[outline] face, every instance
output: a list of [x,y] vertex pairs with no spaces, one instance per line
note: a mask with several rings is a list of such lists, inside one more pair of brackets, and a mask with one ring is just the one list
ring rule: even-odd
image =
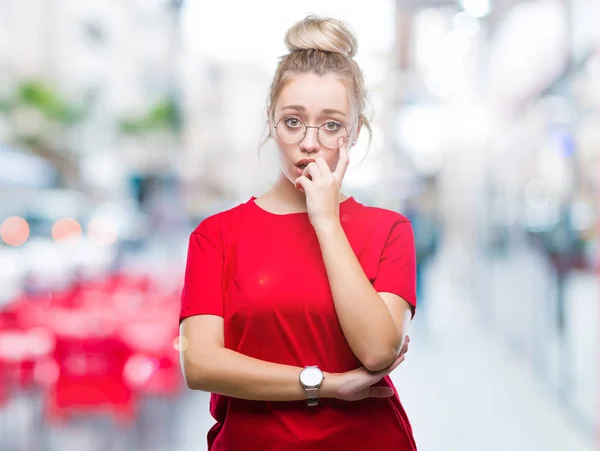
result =
[[[346,87],[333,73],[320,76],[314,74],[300,74],[293,77],[281,92],[270,116],[272,135],[278,145],[282,172],[293,183],[300,176],[307,160],[314,160],[319,157],[323,157],[333,172],[335,169],[339,156],[338,140],[343,137],[349,147],[357,135],[359,129]],[[308,126],[304,135],[304,125]]]

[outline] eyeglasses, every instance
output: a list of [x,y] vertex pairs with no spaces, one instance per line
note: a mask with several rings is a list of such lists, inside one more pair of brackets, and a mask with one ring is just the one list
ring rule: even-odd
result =
[[[319,126],[307,126],[297,117],[290,116],[281,118],[276,124],[275,129],[277,136],[284,142],[288,144],[296,144],[300,142],[305,138],[308,128],[313,128],[317,129],[317,138],[320,144],[325,147],[331,149],[337,149],[346,142],[350,135],[345,125],[337,121],[330,120]],[[339,141],[343,138],[342,144]]]

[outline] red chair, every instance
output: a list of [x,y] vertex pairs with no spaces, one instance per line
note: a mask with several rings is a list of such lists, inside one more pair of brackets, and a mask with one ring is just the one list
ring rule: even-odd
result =
[[58,379],[48,390],[46,396],[46,416],[50,422],[63,422],[75,413],[107,413],[117,420],[119,424],[128,426],[132,424],[135,418],[135,401],[133,391],[124,380],[123,369],[132,352],[123,341],[110,334],[101,334],[100,331],[110,332],[110,328],[95,323],[99,317],[91,312],[63,312],[61,314],[65,323],[71,325],[63,329],[65,333],[59,333],[54,357],[59,369]]

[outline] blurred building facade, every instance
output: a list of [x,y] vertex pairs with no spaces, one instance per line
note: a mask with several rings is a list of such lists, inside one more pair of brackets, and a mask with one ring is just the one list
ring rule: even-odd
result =
[[396,141],[398,151],[408,156],[418,174],[438,179],[437,201],[444,219],[445,239],[461,250],[462,260],[456,267],[456,278],[472,288],[465,294],[474,303],[484,325],[497,331],[514,353],[529,362],[542,383],[561,401],[574,422],[591,437],[597,424],[598,347],[600,319],[597,304],[600,288],[597,273],[599,265],[599,152],[600,35],[589,19],[600,14],[599,5],[583,1],[464,1],[462,12],[456,1],[397,1],[397,77],[398,81]]
[[[143,1],[121,2],[55,0],[47,1],[30,0],[22,2],[3,2],[0,57],[0,65],[3,82],[2,100],[11,108],[5,118],[3,138],[13,141],[40,144],[31,146],[60,164],[66,159],[83,172],[69,179],[71,183],[86,183],[110,191],[118,187],[125,188],[127,170],[157,171],[172,163],[172,157],[178,151],[176,140],[171,139],[168,120],[143,121],[149,116],[156,115],[176,101],[180,62],[179,3],[175,1]],[[63,118],[52,109],[70,110],[76,118]],[[41,136],[54,135],[41,143]]]

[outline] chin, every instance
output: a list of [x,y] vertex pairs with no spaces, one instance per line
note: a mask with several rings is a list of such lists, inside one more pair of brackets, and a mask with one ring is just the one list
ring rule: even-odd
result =
[[281,172],[284,177],[292,184],[294,185],[296,180],[298,177],[294,174],[290,173],[292,172],[288,170],[281,169]]

